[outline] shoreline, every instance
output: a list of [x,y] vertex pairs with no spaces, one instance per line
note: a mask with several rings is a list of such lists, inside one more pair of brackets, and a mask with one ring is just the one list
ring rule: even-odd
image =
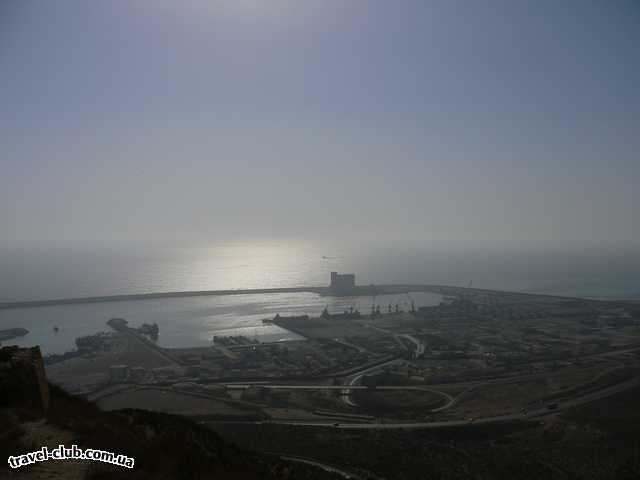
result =
[[14,302],[0,302],[0,310],[19,309],[53,306],[147,300],[170,298],[181,298],[211,296],[249,295],[288,293],[314,293],[324,296],[349,297],[407,293],[416,292],[430,292],[445,295],[457,294],[461,292],[476,293],[494,293],[502,295],[517,295],[602,302],[613,301],[606,299],[598,299],[557,295],[487,289],[440,285],[406,284],[391,284],[389,285],[380,285],[358,286],[353,290],[348,292],[333,292],[327,287],[312,286],[302,287],[291,287],[247,289],[208,290],[169,292],[160,292],[83,297],[56,299],[18,301]]

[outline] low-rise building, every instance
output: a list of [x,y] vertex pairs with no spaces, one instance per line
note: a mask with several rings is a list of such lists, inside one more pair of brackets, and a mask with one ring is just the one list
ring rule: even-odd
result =
[[128,376],[129,371],[129,367],[126,365],[111,365],[109,368],[109,373],[111,382],[117,383],[126,381]]

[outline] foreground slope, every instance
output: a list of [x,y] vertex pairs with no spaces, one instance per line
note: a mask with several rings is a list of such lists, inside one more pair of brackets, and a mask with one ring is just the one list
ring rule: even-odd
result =
[[53,448],[61,443],[68,447],[75,443],[81,448],[99,449],[123,454],[135,458],[135,468],[131,470],[97,462],[81,461],[47,461],[11,471],[6,463],[0,473],[0,478],[30,479],[35,478],[68,479],[209,479],[322,479],[339,478],[315,467],[284,461],[278,458],[249,452],[221,439],[217,434],[185,418],[154,412],[139,410],[126,410],[115,412],[103,412],[92,403],[69,395],[55,386],[51,386],[51,399],[46,418],[41,418],[29,410],[16,408],[2,410],[0,414],[0,455],[5,459],[10,455],[19,455],[46,446]]

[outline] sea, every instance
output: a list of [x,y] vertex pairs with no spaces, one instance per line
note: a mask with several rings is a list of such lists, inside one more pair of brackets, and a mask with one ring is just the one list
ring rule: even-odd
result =
[[[355,273],[358,284],[438,284],[591,298],[640,299],[640,253],[613,249],[563,250],[526,249],[429,247],[416,244],[382,244],[364,239],[358,244],[342,245],[337,242],[294,241],[222,242],[206,246],[174,247],[16,247],[0,249],[0,303],[7,302],[160,292],[312,286],[327,286],[331,271]],[[153,299],[0,310],[0,329],[19,327],[29,330],[27,336],[3,342],[25,346],[39,345],[44,353],[62,353],[75,349],[76,337],[110,330],[105,321],[113,317],[126,318],[132,326],[156,322],[160,329],[158,344],[167,347],[210,346],[213,335],[243,335],[266,342],[288,341],[301,338],[292,333],[261,321],[276,315],[319,315],[325,306],[332,312],[340,312],[353,307],[363,312],[370,311],[373,299],[369,297],[324,297],[311,293],[284,293]],[[378,296],[374,301],[380,305],[397,304],[405,310],[413,301],[417,307],[437,304],[442,300],[438,294],[424,293]]]

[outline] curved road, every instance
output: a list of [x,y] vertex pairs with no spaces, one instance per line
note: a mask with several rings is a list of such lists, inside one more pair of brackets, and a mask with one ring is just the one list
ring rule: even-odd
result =
[[362,478],[362,477],[351,472],[345,470],[341,467],[339,467],[310,458],[298,456],[268,452],[263,452],[267,454],[277,456],[284,460],[306,464],[316,467],[328,472],[337,474],[346,479],[353,479],[358,480]]
[[203,424],[225,423],[234,424],[240,423],[261,424],[265,423],[270,424],[302,426],[327,427],[341,429],[422,429],[469,425],[470,424],[485,424],[521,420],[552,415],[569,408],[601,399],[640,385],[640,378],[635,378],[594,392],[588,393],[567,401],[558,404],[557,408],[551,409],[546,407],[529,411],[526,415],[521,413],[481,418],[474,421],[458,420],[430,422],[396,423],[348,423],[297,421],[283,421],[273,420],[265,422],[261,421],[251,421],[247,422],[237,421],[202,421]]

